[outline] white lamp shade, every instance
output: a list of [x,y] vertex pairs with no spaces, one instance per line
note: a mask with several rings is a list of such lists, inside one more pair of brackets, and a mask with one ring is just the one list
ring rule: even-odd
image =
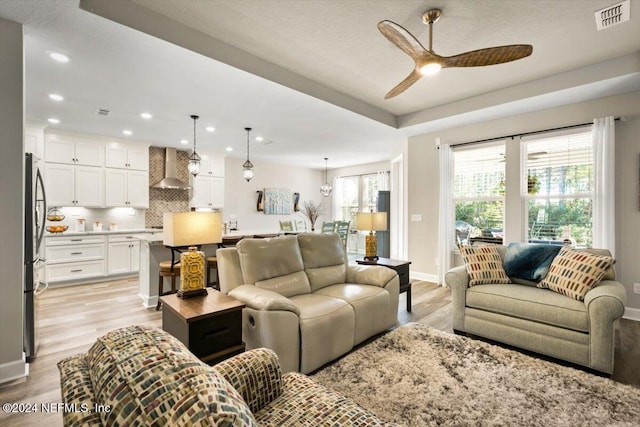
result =
[[163,213],[163,244],[166,246],[179,247],[218,243],[222,241],[222,220],[221,213],[215,212],[182,212],[178,213]]
[[356,214],[356,226],[358,230],[363,231],[383,231],[387,230],[387,212],[360,212]]

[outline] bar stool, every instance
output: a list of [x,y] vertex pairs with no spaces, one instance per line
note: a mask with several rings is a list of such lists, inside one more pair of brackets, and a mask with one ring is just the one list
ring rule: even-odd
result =
[[[219,290],[219,278],[218,271],[217,256],[207,256],[206,259],[206,265],[207,269],[206,280],[207,286]],[[210,277],[211,269],[216,268],[216,277],[215,284],[212,283]]]
[[158,311],[161,305],[160,296],[165,295],[163,292],[164,277],[171,277],[171,292],[167,292],[167,294],[176,292],[176,277],[179,278],[180,276],[180,269],[181,265],[179,262],[172,267],[172,261],[164,261],[159,263],[159,276],[158,299],[156,311]]

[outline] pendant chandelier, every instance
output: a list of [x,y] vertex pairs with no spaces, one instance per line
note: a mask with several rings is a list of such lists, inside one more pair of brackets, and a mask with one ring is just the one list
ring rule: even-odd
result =
[[253,165],[250,160],[249,157],[249,134],[252,129],[248,127],[244,129],[247,131],[247,160],[244,162],[243,167],[243,176],[248,183],[253,177],[254,175]]
[[325,162],[325,183],[320,187],[320,191],[322,195],[322,196],[327,197],[331,195],[332,191],[332,186],[328,184],[327,175],[327,164],[328,158],[326,157],[324,158]]
[[189,158],[188,166],[188,170],[194,177],[198,175],[200,171],[200,164],[201,160],[200,156],[196,153],[196,122],[199,117],[200,116],[194,115],[189,116],[193,119],[194,125],[193,151]]

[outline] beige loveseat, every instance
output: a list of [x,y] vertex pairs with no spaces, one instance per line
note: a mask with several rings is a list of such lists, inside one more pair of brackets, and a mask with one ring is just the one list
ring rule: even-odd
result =
[[59,363],[65,427],[107,426],[242,426],[307,427],[326,426],[377,426],[388,425],[349,399],[320,385],[304,375],[296,373],[282,374],[276,355],[269,349],[258,349],[246,352],[211,367],[201,362],[178,340],[164,331],[149,327],[132,326],[112,331],[98,339],[88,352],[64,359]]
[[[511,284],[486,284],[469,287],[469,276],[464,265],[452,269],[445,276],[446,285],[452,289],[453,319],[453,331],[468,333],[580,365],[609,374],[613,373],[614,357],[614,322],[622,316],[625,310],[626,294],[623,285],[616,281],[613,268],[609,268],[599,284],[586,293],[583,302],[549,290],[535,287],[535,283],[522,280]],[[609,251],[600,249],[588,249],[584,251],[600,255],[610,255]],[[504,261],[506,246],[497,246],[500,256]]]
[[235,248],[218,249],[217,253],[221,291],[243,302],[247,306],[243,310],[243,338],[248,348],[266,347],[275,351],[285,372],[291,371],[310,372],[348,352],[357,344],[394,326],[397,321],[399,281],[396,271],[381,266],[349,266],[341,239],[337,234],[302,233],[296,236],[286,236],[268,239],[242,239]]

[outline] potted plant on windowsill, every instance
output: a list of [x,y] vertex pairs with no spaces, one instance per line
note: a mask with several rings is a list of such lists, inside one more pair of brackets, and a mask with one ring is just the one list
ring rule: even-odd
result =
[[528,175],[527,180],[527,182],[528,194],[533,195],[537,194],[540,188],[540,184],[538,179],[537,176],[533,175]]

